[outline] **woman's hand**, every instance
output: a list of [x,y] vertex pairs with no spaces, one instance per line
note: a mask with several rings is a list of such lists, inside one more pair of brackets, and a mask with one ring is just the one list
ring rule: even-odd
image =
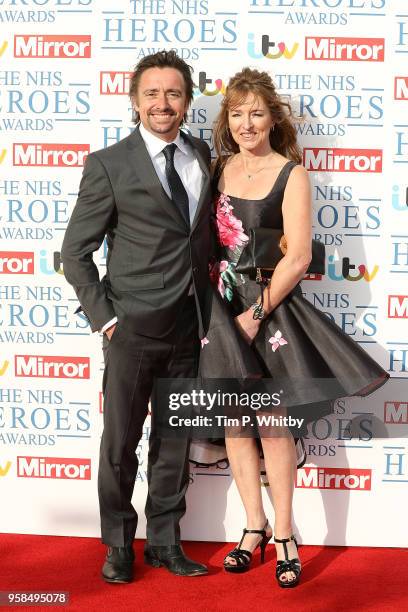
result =
[[262,320],[253,320],[253,310],[249,309],[241,314],[235,318],[235,322],[241,334],[246,341],[251,344],[258,332]]

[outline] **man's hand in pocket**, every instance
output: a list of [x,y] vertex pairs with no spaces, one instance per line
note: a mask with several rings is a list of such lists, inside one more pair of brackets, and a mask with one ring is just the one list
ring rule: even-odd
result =
[[109,328],[104,332],[110,341],[114,332],[115,332],[116,326],[116,324],[115,324]]

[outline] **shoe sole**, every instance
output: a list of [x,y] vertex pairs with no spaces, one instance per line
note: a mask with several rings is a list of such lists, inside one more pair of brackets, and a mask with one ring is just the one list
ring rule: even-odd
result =
[[281,581],[278,578],[278,583],[281,588],[293,588],[297,586],[299,584],[300,580],[294,580],[285,582]]
[[229,573],[244,573],[248,571],[249,571],[250,567],[248,566],[230,566],[228,567],[224,566],[224,570]]
[[123,580],[106,578],[106,577],[102,575],[102,579],[106,582],[112,584],[128,584],[132,582],[133,580],[134,579],[127,580]]
[[165,567],[168,571],[175,575],[189,577],[193,577],[197,576],[206,575],[208,574],[208,571],[198,571],[193,573],[187,574],[181,574],[170,569],[163,563],[159,560],[151,557],[144,556],[144,559],[145,563],[155,568]]

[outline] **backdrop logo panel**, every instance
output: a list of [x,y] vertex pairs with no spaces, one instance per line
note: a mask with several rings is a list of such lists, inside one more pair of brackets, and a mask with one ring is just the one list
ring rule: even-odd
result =
[[347,61],[384,62],[384,38],[378,39],[336,37],[306,37],[305,42],[305,60]]
[[91,35],[14,35],[14,57],[19,58],[66,58],[70,59],[77,58],[91,58]]
[[259,37],[261,42],[260,49],[260,53],[256,48],[256,35],[252,32],[248,34],[248,43],[247,48],[249,57],[255,59],[263,59],[265,58],[275,60],[282,58],[290,60],[294,58],[299,48],[299,42],[290,43],[282,41],[278,42],[270,39],[269,35],[264,34]]
[[404,187],[397,185],[393,185],[392,190],[392,206],[394,210],[401,211],[408,211],[408,187],[404,186]]
[[80,401],[71,396],[68,400],[67,395],[61,391],[50,388],[41,388],[32,390],[9,388],[2,386],[0,393],[0,444],[11,447],[56,446],[66,439],[70,441],[72,450],[72,444],[81,439],[89,439],[93,424],[90,406],[90,402]]
[[408,100],[408,76],[399,76],[394,78],[394,100]]
[[[304,543],[373,545],[373,535],[359,518],[370,511],[379,524],[391,506],[400,508],[408,477],[407,400],[403,385],[408,374],[408,343],[402,329],[407,320],[408,233],[403,222],[408,209],[408,132],[406,114],[408,95],[408,22],[406,0],[201,0],[6,0],[0,1],[0,135],[0,327],[0,472],[11,493],[3,498],[4,530],[19,532],[15,504],[24,505],[30,486],[41,484],[42,493],[25,519],[27,532],[99,536],[99,517],[95,484],[98,450],[103,423],[102,379],[104,366],[99,335],[92,334],[84,313],[75,313],[79,302],[65,280],[61,257],[62,238],[77,197],[83,167],[89,152],[114,144],[134,130],[128,90],[134,64],[162,48],[173,49],[194,68],[193,104],[185,127],[208,143],[214,155],[213,124],[231,76],[247,65],[271,74],[281,95],[293,108],[296,129],[311,183],[313,202],[313,237],[326,245],[326,275],[308,275],[302,285],[303,295],[388,370],[392,377],[386,386],[367,398],[344,398],[337,401],[334,414],[310,425],[305,441],[309,462],[298,474],[294,512]],[[196,465],[191,472],[188,511],[181,527],[183,538],[233,541],[242,525],[242,507],[226,461],[211,468]],[[137,535],[143,538],[149,423],[148,416],[137,452],[140,461],[133,502],[141,517]],[[403,513],[395,513],[386,533],[376,534],[375,545],[400,546],[405,526]],[[106,273],[107,241],[93,254],[101,276]],[[77,521],[77,495],[81,495],[82,512],[91,520]],[[327,533],[325,513],[341,526]],[[352,499],[353,512],[342,513]]]
[[6,373],[8,368],[10,364],[9,360],[5,359],[7,360],[3,360],[0,364],[0,376],[2,376]]
[[65,24],[67,15],[79,15],[83,16],[93,12],[90,8],[95,0],[2,0],[0,8],[0,22],[6,24],[17,24],[19,25],[23,23],[54,24],[60,21]]
[[408,295],[388,295],[388,318],[408,318]]
[[8,474],[11,467],[12,463],[11,461],[7,461],[0,464],[0,477],[4,477]]
[[46,356],[26,355],[15,355],[15,377],[22,377],[56,378],[77,379],[90,379],[90,362],[89,357]]
[[100,89],[99,91],[101,95],[128,95],[130,83],[132,72],[104,71],[100,72],[100,73]]
[[329,172],[363,172],[382,173],[382,149],[362,149],[340,148],[304,148],[304,165],[307,170]]
[[248,13],[263,19],[268,15],[272,16],[280,26],[286,26],[286,30],[293,26],[307,25],[312,26],[336,26],[340,32],[342,27],[352,25],[356,22],[361,23],[361,18],[366,22],[371,18],[381,17],[385,16],[384,10],[387,0],[331,0],[287,0],[248,0]]
[[396,401],[386,401],[384,404],[384,423],[393,425],[398,424],[408,424],[408,402]]
[[34,252],[26,252],[0,251],[0,274],[19,274],[30,275],[34,274]]
[[91,459],[44,457],[17,456],[17,476],[21,478],[45,478],[56,479],[79,480],[91,480]]
[[89,152],[89,144],[61,144],[49,143],[45,144],[39,143],[15,143],[13,149],[13,164],[17,166],[78,167],[82,167]]
[[[224,95],[226,90],[226,86],[223,81],[223,80],[218,78],[214,79],[208,77],[206,72],[200,71],[198,77],[198,88],[195,88],[194,93],[194,97],[201,95],[208,96],[212,96],[220,94]],[[214,86],[212,85],[214,82]]]
[[343,491],[348,490],[371,491],[371,485],[372,469],[368,469],[315,467],[306,467],[297,470],[297,478],[296,487],[301,488],[313,488],[338,490]]

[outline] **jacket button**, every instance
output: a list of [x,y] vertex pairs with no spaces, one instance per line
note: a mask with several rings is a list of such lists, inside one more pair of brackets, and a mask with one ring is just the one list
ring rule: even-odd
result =
[[192,270],[195,275],[198,271],[198,267],[193,267],[193,269]]

